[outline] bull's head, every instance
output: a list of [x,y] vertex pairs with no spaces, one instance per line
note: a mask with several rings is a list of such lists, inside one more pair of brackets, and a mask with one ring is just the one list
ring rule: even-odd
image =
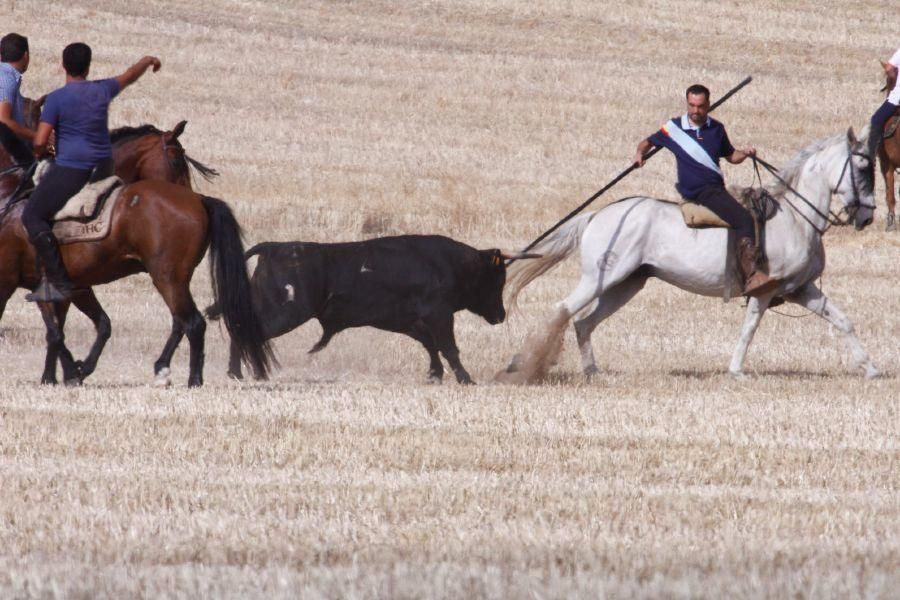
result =
[[518,252],[511,252],[497,249],[479,250],[479,268],[477,278],[471,290],[467,309],[481,316],[491,324],[499,324],[505,320],[506,312],[503,301],[503,291],[506,280],[506,261],[514,259],[540,258],[540,254],[530,254]]

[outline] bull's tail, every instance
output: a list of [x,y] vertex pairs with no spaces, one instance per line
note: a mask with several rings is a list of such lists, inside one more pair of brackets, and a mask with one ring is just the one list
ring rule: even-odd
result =
[[262,326],[252,305],[249,279],[247,273],[240,228],[231,210],[226,203],[218,199],[203,196],[203,203],[210,218],[210,268],[214,298],[214,305],[207,309],[207,316],[211,318],[222,316],[232,341],[237,345],[242,360],[249,365],[257,379],[266,378],[272,367],[277,365],[272,348],[264,336]]
[[542,275],[564,260],[579,246],[583,233],[597,212],[589,212],[572,219],[528,251],[540,254],[540,258],[518,261],[510,267],[507,279],[506,287],[509,306],[515,307],[518,295],[530,282]]

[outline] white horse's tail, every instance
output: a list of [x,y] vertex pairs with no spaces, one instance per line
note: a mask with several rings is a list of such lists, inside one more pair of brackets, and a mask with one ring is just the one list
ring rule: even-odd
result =
[[572,219],[528,251],[542,255],[541,258],[517,261],[508,272],[506,285],[508,306],[515,307],[518,295],[528,284],[554,267],[568,257],[580,244],[583,233],[597,212],[589,212]]

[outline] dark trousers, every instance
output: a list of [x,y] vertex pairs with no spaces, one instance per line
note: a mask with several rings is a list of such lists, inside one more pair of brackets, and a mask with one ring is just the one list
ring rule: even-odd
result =
[[4,123],[0,123],[0,143],[17,165],[28,167],[34,161],[34,157],[30,145],[21,139]]
[[756,242],[755,229],[753,219],[748,210],[743,207],[738,201],[729,194],[723,186],[712,185],[702,188],[697,197],[692,201],[709,209],[733,228],[736,232],[738,240],[745,237],[750,239],[755,246]]
[[51,231],[53,216],[88,182],[102,179],[113,174],[113,162],[111,158],[99,164],[93,169],[77,169],[53,164],[42,177],[23,210],[22,222],[31,240],[42,233]]
[[878,145],[881,141],[884,132],[884,128],[888,120],[898,109],[898,105],[885,101],[876,111],[871,118],[868,148],[872,163],[874,166]]

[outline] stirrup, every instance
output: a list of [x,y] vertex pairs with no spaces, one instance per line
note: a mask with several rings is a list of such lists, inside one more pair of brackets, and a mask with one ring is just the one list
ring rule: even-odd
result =
[[30,302],[63,302],[70,301],[75,290],[73,288],[64,286],[56,286],[45,277],[42,277],[38,287],[32,292],[26,295],[25,299]]

